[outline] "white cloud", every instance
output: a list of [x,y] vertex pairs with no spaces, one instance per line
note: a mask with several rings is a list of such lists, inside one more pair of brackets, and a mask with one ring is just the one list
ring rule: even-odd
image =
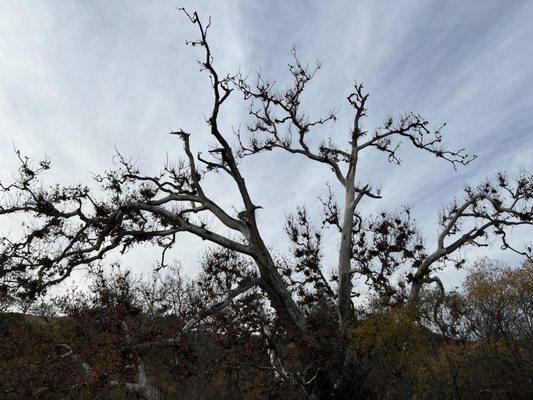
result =
[[[476,182],[500,169],[516,171],[522,166],[531,166],[532,123],[528,116],[533,105],[529,82],[533,81],[532,2],[436,2],[426,1],[394,2],[292,2],[197,1],[184,4],[196,8],[204,16],[213,15],[211,41],[216,63],[224,73],[261,69],[283,85],[290,46],[296,45],[303,59],[323,61],[324,67],[307,94],[306,103],[311,113],[324,113],[334,106],[340,106],[343,117],[349,117],[344,98],[355,78],[364,81],[370,93],[369,129],[389,113],[416,110],[438,124],[448,120],[448,144],[463,143],[482,157],[471,166],[455,174],[448,165],[404,147],[404,167],[391,167],[375,156],[364,157],[363,175],[383,186],[385,199],[376,206],[394,208],[409,202],[428,237],[434,236],[436,212],[468,181]],[[54,161],[53,177],[65,182],[88,182],[91,173],[109,167],[115,143],[123,154],[138,156],[143,167],[152,172],[158,169],[166,154],[177,158],[180,146],[166,133],[179,127],[192,132],[194,150],[203,150],[209,140],[203,118],[211,102],[206,75],[198,73],[195,50],[184,46],[184,41],[195,37],[195,30],[174,8],[176,2],[106,1],[76,2],[11,0],[0,4],[0,141],[0,178],[5,178],[13,169],[15,159],[10,142],[32,156],[49,155]],[[246,177],[257,203],[266,208],[260,212],[267,242],[283,249],[286,245],[282,232],[284,216],[299,204],[317,205],[316,196],[324,191],[323,181],[334,181],[327,168],[278,152],[243,162]],[[188,271],[194,273],[197,258],[204,246],[199,240],[184,237],[177,254]],[[247,114],[237,95],[224,111],[224,128],[239,125]],[[157,254],[155,250],[137,250],[127,260],[141,270],[148,270]],[[209,191],[229,205],[234,197],[225,184],[213,178]],[[349,118],[328,129],[340,142],[345,138],[349,123]],[[326,247],[332,252],[337,244],[330,238]],[[511,262],[517,259],[504,254]]]

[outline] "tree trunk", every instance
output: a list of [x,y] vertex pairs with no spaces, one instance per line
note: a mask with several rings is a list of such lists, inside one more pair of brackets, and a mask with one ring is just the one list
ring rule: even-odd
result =
[[340,245],[338,267],[339,280],[338,299],[338,306],[339,326],[341,337],[345,338],[347,331],[353,320],[353,307],[351,299],[352,289],[351,258],[352,260],[352,238],[354,223],[353,215],[355,206],[355,190],[353,182],[347,182],[341,240]]
[[279,317],[283,320],[286,327],[289,331],[294,331],[301,336],[307,336],[308,332],[307,324],[304,315],[295,302],[287,288],[286,284],[279,273],[275,264],[266,248],[260,250],[260,255],[255,260],[258,266],[261,277],[261,281],[260,286],[266,293],[270,301],[272,306],[276,311]]

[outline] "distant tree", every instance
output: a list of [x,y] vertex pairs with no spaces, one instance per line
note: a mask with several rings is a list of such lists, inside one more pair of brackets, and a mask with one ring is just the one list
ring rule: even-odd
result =
[[[442,146],[442,127],[432,130],[420,114],[408,113],[396,118],[390,117],[380,126],[369,132],[363,126],[368,96],[361,84],[356,84],[346,100],[353,109],[353,123],[346,135],[335,139],[325,137],[317,147],[311,145],[309,137],[322,126],[337,120],[334,112],[318,118],[307,116],[301,105],[304,91],[319,68],[311,69],[302,64],[296,55],[289,67],[292,84],[280,91],[261,75],[253,83],[240,75],[222,75],[215,69],[212,51],[207,39],[210,22],[205,25],[196,13],[183,12],[198,29],[200,38],[187,43],[202,50],[201,67],[209,76],[212,88],[213,104],[206,121],[216,145],[206,154],[193,154],[189,133],[181,130],[172,133],[182,142],[186,160],[166,164],[159,175],[143,175],[134,164],[118,155],[116,167],[96,177],[106,195],[98,197],[85,186],[40,186],[39,175],[50,168],[49,160],[35,163],[17,153],[20,159],[19,176],[14,182],[1,184],[2,200],[0,215],[22,214],[32,218],[22,238],[3,237],[0,253],[1,291],[32,297],[65,280],[76,267],[97,263],[115,248],[123,252],[140,243],[154,243],[162,248],[160,267],[165,266],[165,253],[175,245],[179,233],[186,232],[231,252],[231,265],[243,268],[240,272],[221,259],[212,263],[215,292],[204,298],[204,307],[170,339],[129,344],[139,352],[179,344],[185,334],[201,321],[230,306],[238,296],[258,289],[276,313],[264,333],[292,338],[290,369],[274,345],[270,350],[276,375],[296,383],[306,395],[325,398],[342,397],[354,389],[353,371],[358,369],[358,362],[348,353],[348,334],[356,319],[354,303],[354,278],[363,277],[384,305],[417,304],[423,287],[434,283],[444,292],[443,284],[435,273],[449,262],[461,267],[464,261],[457,257],[458,251],[469,246],[484,246],[493,238],[499,238],[503,247],[530,257],[530,252],[512,246],[507,236],[510,227],[532,225],[533,174],[525,171],[513,180],[502,174],[478,186],[466,188],[464,199],[454,201],[441,212],[439,233],[435,245],[426,245],[415,227],[408,210],[400,214],[384,213],[364,218],[358,209],[362,201],[382,198],[375,184],[361,181],[362,154],[374,150],[383,153],[392,164],[401,164],[399,149],[403,141],[456,167],[469,164],[476,156]],[[312,227],[307,211],[301,209],[287,221],[287,231],[293,247],[292,257],[278,257],[265,244],[255,213],[262,207],[252,198],[238,160],[261,152],[278,149],[323,165],[332,171],[342,191],[342,201],[336,201],[333,189],[323,201],[323,222],[320,228]],[[245,137],[238,132],[235,149],[219,124],[225,102],[234,91],[240,91],[249,106],[252,122]],[[242,202],[234,207],[241,211],[235,216],[207,194],[203,177],[214,172],[227,175],[233,182]],[[321,231],[330,225],[339,232],[338,269],[333,277],[325,276],[321,263]],[[317,326],[328,329],[330,340]],[[329,351],[331,340],[336,343],[334,352]],[[327,362],[321,357],[327,353],[330,358]]]
[[[531,379],[533,371],[533,332],[531,324],[533,317],[533,266],[529,260],[521,266],[512,268],[500,262],[484,258],[477,261],[469,271],[461,287],[444,298],[425,298],[423,308],[429,311],[424,325],[438,324],[441,335],[434,335],[429,347],[420,346],[417,350],[421,359],[416,362],[416,354],[410,358],[407,368],[414,368],[419,387],[412,388],[423,398],[456,398],[475,399],[492,398],[513,399],[530,398],[533,394]],[[441,304],[435,313],[434,302]]]
[[488,338],[496,340],[524,340],[532,337],[533,333],[533,264],[526,261],[522,267],[513,269],[501,264],[484,260],[477,265],[468,275],[465,282],[466,296],[466,315],[469,331],[477,338]]

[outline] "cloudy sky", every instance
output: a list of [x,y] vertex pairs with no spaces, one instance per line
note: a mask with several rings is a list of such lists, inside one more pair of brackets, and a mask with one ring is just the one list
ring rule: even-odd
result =
[[[340,109],[340,121],[323,132],[342,139],[349,130],[350,116],[345,99],[355,79],[362,82],[370,93],[369,116],[365,124],[370,129],[390,114],[416,110],[437,126],[446,121],[445,139],[453,147],[465,147],[480,156],[473,164],[456,172],[448,165],[404,146],[401,167],[389,166],[379,155],[366,157],[361,168],[363,176],[383,188],[384,200],[364,205],[367,210],[385,208],[394,210],[410,204],[430,246],[436,234],[436,216],[441,206],[459,194],[464,183],[476,183],[502,169],[514,174],[521,168],[532,168],[533,128],[533,1],[524,1],[308,1],[99,1],[3,0],[0,4],[0,175],[4,180],[16,167],[13,144],[29,156],[50,156],[55,164],[48,180],[88,184],[92,175],[110,166],[115,146],[124,154],[137,158],[144,171],[157,172],[166,156],[180,158],[179,143],[167,133],[180,127],[193,133],[192,143],[195,150],[204,150],[209,140],[203,116],[208,113],[211,99],[206,75],[198,72],[197,51],[184,45],[185,40],[195,38],[198,32],[174,7],[183,6],[213,18],[211,42],[217,68],[222,72],[261,71],[284,86],[291,47],[295,46],[303,60],[322,62],[323,67],[304,100],[308,111],[315,116],[336,107]],[[326,168],[279,152],[243,162],[243,170],[257,204],[264,206],[261,216],[266,240],[273,248],[286,249],[282,229],[285,215],[301,204],[316,210],[317,196],[325,192],[325,181],[335,182]],[[184,236],[174,254],[192,275],[205,244]],[[223,125],[228,132],[246,121],[246,107],[236,95],[224,110]],[[157,254],[154,249],[142,249],[128,256],[127,262],[139,271],[149,271]],[[234,194],[225,181],[212,179],[209,192],[230,205]],[[328,263],[334,263],[335,237],[326,237],[325,250]],[[484,251],[513,263],[519,259],[509,254],[502,254],[496,245]],[[448,287],[456,283],[461,276],[455,273],[446,275]],[[11,218],[2,228],[17,221]]]

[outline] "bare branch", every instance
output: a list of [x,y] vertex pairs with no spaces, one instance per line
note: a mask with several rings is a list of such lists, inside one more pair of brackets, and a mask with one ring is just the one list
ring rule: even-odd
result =
[[230,305],[236,297],[256,287],[260,284],[260,279],[258,278],[247,282],[243,282],[242,284],[228,292],[224,300],[208,307],[200,312],[188,321],[175,336],[173,339],[163,340],[136,344],[132,346],[135,350],[144,351],[153,348],[175,346],[180,344],[184,336],[201,321],[206,318],[224,309]]

